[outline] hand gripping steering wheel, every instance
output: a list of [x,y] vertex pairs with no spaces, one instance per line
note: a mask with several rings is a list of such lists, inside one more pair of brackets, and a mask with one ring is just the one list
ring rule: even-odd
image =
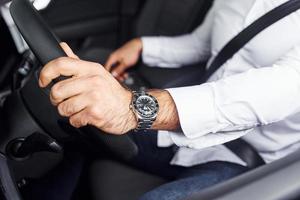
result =
[[[67,120],[62,120],[59,116],[55,108],[51,105],[47,91],[43,91],[38,86],[38,71],[31,78],[21,91],[26,105],[37,121],[48,133],[57,139],[69,134],[74,134],[76,132],[84,135],[87,137],[99,142],[99,144],[104,145],[111,151],[123,159],[128,160],[137,154],[138,149],[134,142],[127,135],[119,136],[109,135],[102,132],[94,127],[89,126],[76,130],[68,125],[66,125]],[[42,65],[46,64],[50,61],[57,58],[66,56],[65,52],[62,49],[59,44],[58,39],[46,23],[38,12],[28,0],[13,0],[10,9],[12,17],[18,28],[28,45]],[[57,81],[65,79],[68,77],[60,77]]]

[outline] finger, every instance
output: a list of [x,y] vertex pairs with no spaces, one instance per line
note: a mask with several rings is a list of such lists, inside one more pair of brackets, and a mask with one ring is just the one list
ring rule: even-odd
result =
[[124,73],[117,77],[117,80],[121,82],[124,82],[128,77],[128,73],[124,72],[126,73]]
[[39,81],[39,85],[42,87],[46,87],[53,79],[57,78],[62,75],[67,76],[73,76],[79,73],[74,69],[76,69],[78,65],[76,65],[77,62],[78,61],[73,58],[63,57],[57,59],[51,61],[43,67],[43,68],[40,73]]
[[116,78],[119,82],[123,83],[124,81],[125,80],[123,76],[119,76]]
[[114,69],[113,68],[112,75],[116,78],[121,77],[124,72],[126,68],[126,66],[123,62],[121,63]]
[[85,109],[80,112],[75,114],[76,115],[72,115],[69,119],[70,124],[76,128],[78,128],[86,126],[89,124],[89,117],[87,113],[86,109]]
[[123,74],[124,79],[127,79],[129,76],[129,72],[128,74],[127,72]]
[[85,108],[86,108],[89,102],[88,102],[86,98],[84,98],[84,95],[79,95],[74,97],[73,97],[64,101],[58,105],[58,111],[61,116],[65,117],[69,117],[75,114],[80,112]]
[[110,55],[112,56],[109,56],[108,60],[107,60],[105,65],[104,65],[106,70],[109,71],[111,70],[112,66],[118,62],[118,60],[114,55]]
[[65,100],[75,96],[79,95],[83,93],[87,93],[91,87],[91,86],[95,84],[95,83],[92,82],[92,80],[84,78],[78,78],[74,77],[57,83],[51,88],[50,97],[51,103],[56,106]]
[[64,51],[67,55],[67,56],[75,59],[79,59],[79,57],[75,54],[74,53],[67,43],[63,42],[61,42],[60,45]]
[[60,76],[77,76],[94,75],[100,72],[102,68],[103,67],[99,64],[95,63],[66,57],[62,57],[49,62],[49,63],[44,66],[40,73],[39,82],[40,87],[45,87],[54,79],[59,77]]
[[123,81],[127,79],[129,76],[127,72],[126,72],[122,74],[121,77]]

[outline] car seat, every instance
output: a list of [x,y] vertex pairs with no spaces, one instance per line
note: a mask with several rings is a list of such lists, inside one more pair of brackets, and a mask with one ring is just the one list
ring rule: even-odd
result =
[[[157,36],[159,35],[172,36],[184,34],[190,32],[202,22],[206,13],[212,4],[212,0],[148,0],[145,4],[136,22],[134,33],[134,37],[149,36]],[[146,192],[154,188],[167,182],[165,179],[136,169],[117,161],[107,160],[100,160],[91,165],[90,176],[91,191],[93,199],[118,200],[134,200]],[[179,69],[169,70],[171,69],[156,69],[140,64],[137,71],[138,75],[142,77],[145,81],[149,83],[151,87],[162,88],[170,86],[179,85],[193,84],[193,81],[185,82],[193,79],[192,76],[198,80],[204,69],[199,67],[199,65],[189,66]],[[83,49],[79,54],[81,58],[96,62],[105,63],[107,58],[113,50],[99,47],[97,48]],[[182,74],[184,74],[185,79],[184,80]]]
[[[212,4],[212,0],[147,0],[137,19],[132,33],[133,37],[152,36],[174,36],[188,33],[194,30],[203,20],[206,13]],[[134,76],[142,79],[142,82],[146,83],[147,86],[157,88],[163,88],[181,86],[192,85],[196,83],[204,72],[205,63],[201,63],[178,69],[166,69],[149,67],[140,62],[136,68],[138,76]],[[81,49],[78,53],[80,57],[86,60],[97,62],[104,64],[109,56],[113,51],[115,49],[110,49],[98,47],[92,47],[94,48]]]

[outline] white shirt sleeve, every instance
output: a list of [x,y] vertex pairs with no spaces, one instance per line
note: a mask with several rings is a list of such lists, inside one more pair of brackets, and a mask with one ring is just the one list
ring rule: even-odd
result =
[[233,140],[244,135],[252,128],[280,121],[294,114],[300,112],[300,46],[297,46],[279,60],[273,66],[256,69],[252,69],[246,72],[228,77],[215,82],[206,83],[198,86],[178,88],[168,90],[173,98],[177,108],[183,133],[170,133],[171,137],[176,144],[180,146],[187,146],[193,148],[203,148],[220,144]]
[[182,36],[172,37],[142,37],[143,47],[142,58],[145,64],[149,66],[155,66],[167,68],[177,68],[186,65],[208,60],[210,56],[211,42],[210,43],[214,16],[214,8],[213,6],[207,15],[205,20],[203,24],[197,28],[194,32]]

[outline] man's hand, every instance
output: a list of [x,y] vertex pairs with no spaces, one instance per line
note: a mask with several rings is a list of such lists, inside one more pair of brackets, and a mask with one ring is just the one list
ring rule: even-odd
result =
[[137,123],[133,112],[131,111],[129,106],[131,101],[131,92],[122,87],[114,77],[99,64],[80,60],[65,43],[60,44],[69,57],[65,57],[59,58],[48,63],[41,71],[39,83],[41,87],[46,87],[54,79],[60,76],[70,76],[71,78],[57,83],[51,88],[50,99],[53,105],[56,105],[61,116],[68,117],[71,124],[76,128],[88,125],[92,125],[108,133],[119,135],[126,133],[136,127]]
[[[131,92],[122,87],[114,77],[98,63],[89,62],[81,60],[73,53],[66,43],[61,43],[61,46],[69,57],[61,57],[50,62],[41,70],[39,82],[40,87],[47,87],[52,80],[60,76],[67,76],[72,78],[56,83],[51,89],[50,98],[53,105],[57,107],[60,114],[65,117],[69,117],[70,124],[78,128],[83,126],[90,125],[94,126],[108,133],[119,135],[123,134],[137,127],[137,121],[133,112],[130,107],[132,96]],[[157,98],[160,108],[157,118],[152,127],[153,129],[162,130],[175,130],[180,128],[178,113],[173,99],[167,91],[159,90],[154,90],[148,92]]]
[[124,74],[127,69],[137,64],[140,55],[142,50],[142,43],[141,39],[134,39],[128,42],[120,48],[113,52],[109,57],[105,65],[105,68],[109,71],[111,71],[112,75],[120,81],[124,81]]

